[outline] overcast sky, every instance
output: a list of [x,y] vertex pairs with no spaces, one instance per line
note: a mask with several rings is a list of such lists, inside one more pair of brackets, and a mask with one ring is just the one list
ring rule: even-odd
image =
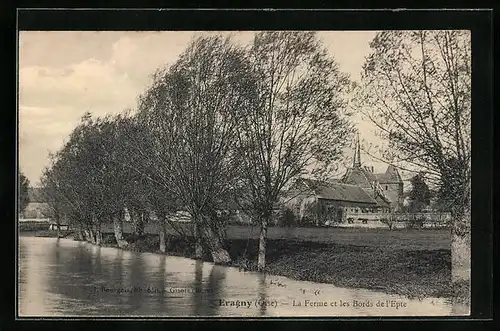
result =
[[[89,110],[94,116],[120,112],[127,108],[135,108],[137,96],[146,88],[150,81],[150,74],[159,66],[173,63],[193,37],[203,33],[186,31],[166,32],[30,32],[19,33],[19,153],[20,167],[33,185],[37,185],[43,168],[48,164],[48,153],[57,151],[63,144],[83,114]],[[325,46],[338,63],[341,71],[349,73],[352,80],[359,80],[363,63],[370,50],[369,43],[377,32],[367,31],[339,31],[325,32],[318,33]],[[355,118],[362,139],[374,140],[370,124]],[[244,44],[251,42],[254,32],[232,32],[235,40]],[[385,171],[386,164],[374,163],[375,171]],[[367,162],[369,157],[362,155]]]

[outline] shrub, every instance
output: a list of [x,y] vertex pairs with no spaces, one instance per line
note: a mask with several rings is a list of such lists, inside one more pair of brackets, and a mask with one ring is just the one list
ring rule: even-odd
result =
[[423,224],[425,219],[421,218],[411,218],[407,223],[407,227],[410,229],[419,229],[423,228]]
[[291,209],[287,208],[283,209],[285,210],[282,210],[278,218],[278,225],[281,227],[292,227],[297,226],[297,221],[295,215]]

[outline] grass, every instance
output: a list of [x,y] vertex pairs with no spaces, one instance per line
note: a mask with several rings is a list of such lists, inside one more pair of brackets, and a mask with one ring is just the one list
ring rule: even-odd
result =
[[[381,249],[431,250],[451,250],[451,233],[449,229],[399,229],[395,230],[383,229],[353,228],[335,228],[331,227],[323,228],[296,228],[268,227],[268,238],[271,240],[296,240],[304,242],[312,242],[373,247],[377,247]],[[247,241],[247,238],[255,239],[259,239],[259,228],[242,225],[229,225],[227,231],[228,239],[235,240],[239,239]],[[150,223],[145,225],[145,233],[150,234],[158,234],[157,224]],[[132,227],[130,223],[124,223],[124,233],[133,233]],[[103,232],[113,233],[112,225],[103,225]],[[170,234],[175,234],[175,230],[167,229]],[[190,224],[184,224],[185,228]]]
[[[268,233],[266,272],[273,275],[285,276],[293,279],[329,283],[339,287],[362,288],[406,296],[410,298],[427,297],[450,297],[464,291],[460,284],[451,285],[451,236],[449,230],[436,229],[416,230],[363,229],[341,228],[286,228],[270,227]],[[245,226],[229,226],[226,247],[231,257],[233,266],[252,271],[257,271],[258,239],[258,228],[251,229]],[[159,253],[159,239],[154,224],[147,224],[145,236],[139,237],[127,234],[125,238],[130,244],[126,250]],[[169,231],[167,250],[165,254],[192,258],[194,254],[192,240],[179,238]],[[102,245],[116,247],[116,242],[111,228],[104,227]],[[130,224],[125,224],[124,232],[131,233]],[[211,257],[207,254],[203,259],[210,261]]]
[[35,231],[48,230],[50,224],[46,222],[40,221],[28,221],[26,222],[19,222],[18,225],[18,229],[20,232],[29,231]]

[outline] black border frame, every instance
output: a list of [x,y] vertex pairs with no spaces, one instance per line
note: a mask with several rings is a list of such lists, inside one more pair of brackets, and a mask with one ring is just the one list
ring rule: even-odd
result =
[[[270,30],[276,29],[344,30],[423,29],[468,29],[472,31],[472,109],[481,109],[472,112],[472,148],[473,152],[472,171],[472,276],[471,317],[382,318],[388,321],[416,321],[428,320],[436,322],[444,320],[459,321],[475,319],[486,320],[492,318],[493,302],[492,254],[493,234],[492,214],[493,200],[493,97],[493,12],[487,9],[477,10],[370,10],[366,9],[350,10],[309,10],[195,9],[102,9],[18,9],[15,14],[14,35],[8,35],[14,42],[15,83],[17,87],[17,29],[22,30]],[[4,122],[14,126],[2,131],[6,145],[14,146],[14,164],[10,171],[4,173],[11,174],[12,191],[7,190],[5,196],[15,197],[17,154],[17,98],[16,94],[14,118]],[[98,318],[45,318],[35,321],[20,317],[16,322],[17,326],[39,328],[43,325],[55,327],[56,321],[102,320]],[[280,322],[288,320],[288,327],[295,321],[353,321],[357,324],[376,320],[382,322],[380,318],[359,317],[347,318],[279,318]],[[130,318],[128,324],[139,326],[142,321],[152,321],[151,326],[158,326],[160,321],[180,322],[186,320],[194,322],[200,319],[160,318]],[[203,319],[208,327],[216,321],[233,322],[235,318],[210,318]],[[268,318],[244,318],[237,321],[275,321]],[[116,318],[106,318],[106,326],[119,326]],[[11,244],[6,251],[17,257],[15,246]],[[13,302],[7,296],[2,295],[8,306]],[[11,316],[17,317],[17,303]],[[12,206],[12,219],[17,219]],[[18,286],[14,283],[10,289]],[[222,323],[217,323],[218,329]]]

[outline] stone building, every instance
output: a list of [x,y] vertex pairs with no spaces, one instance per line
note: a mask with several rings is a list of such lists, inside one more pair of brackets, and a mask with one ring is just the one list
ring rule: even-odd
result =
[[297,219],[301,220],[302,222],[306,219],[317,226],[322,225],[331,225],[351,222],[355,219],[359,219],[358,215],[367,215],[371,214],[378,215],[388,214],[390,210],[390,204],[388,200],[377,191],[355,185],[351,185],[336,181],[327,182],[304,178],[301,178],[296,181],[288,192],[288,198],[286,203],[286,207],[292,210]]
[[403,182],[397,168],[389,164],[385,173],[374,173],[373,167],[363,166],[361,162],[360,152],[359,137],[356,142],[355,153],[352,167],[348,169],[341,181],[346,184],[356,185],[365,189],[375,190],[385,198],[389,200],[391,209],[395,211],[401,210],[404,198],[403,195]]
[[400,211],[403,203],[403,182],[398,171],[393,165],[389,165],[385,173],[374,173],[373,167],[363,166],[361,161],[359,137],[356,142],[354,159],[352,165],[340,180],[320,181],[300,177],[291,187],[287,194],[286,207],[292,210],[298,219],[311,218],[316,225],[326,225],[354,223],[367,224],[372,222],[378,223],[382,220],[390,219],[390,213]]

